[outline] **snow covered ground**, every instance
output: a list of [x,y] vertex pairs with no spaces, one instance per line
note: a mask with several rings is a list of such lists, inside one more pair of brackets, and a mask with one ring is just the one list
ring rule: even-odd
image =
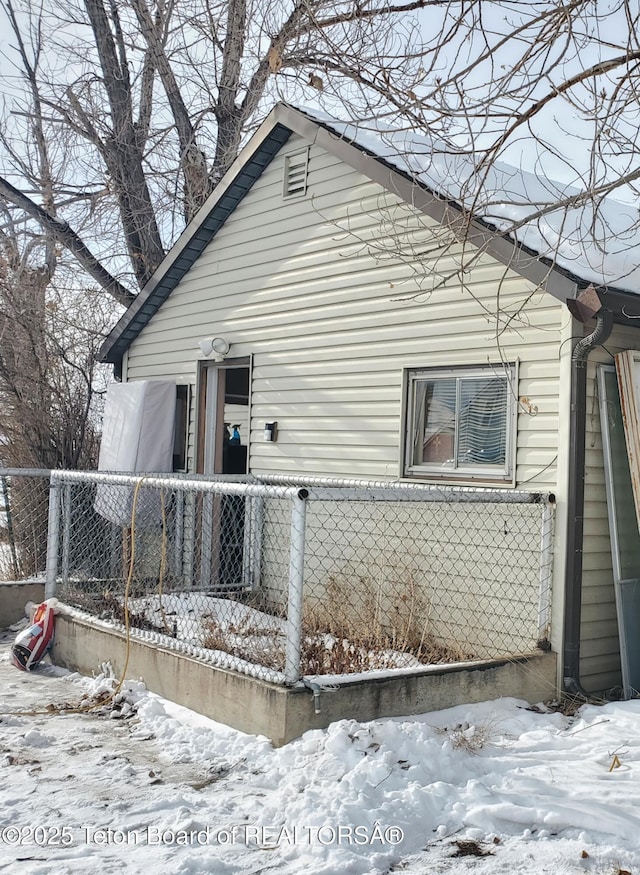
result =
[[59,714],[59,706],[96,701],[112,684],[104,677],[88,679],[45,665],[28,675],[8,663],[13,632],[0,640],[0,872],[21,873],[169,873],[351,875],[398,872],[413,875],[437,873],[554,873],[640,874],[640,701],[583,707],[573,718],[507,699],[412,717],[363,722],[341,721],[324,730],[314,730],[277,751],[267,740],[233,731],[147,692],[139,681],[127,682],[125,696],[95,712]]

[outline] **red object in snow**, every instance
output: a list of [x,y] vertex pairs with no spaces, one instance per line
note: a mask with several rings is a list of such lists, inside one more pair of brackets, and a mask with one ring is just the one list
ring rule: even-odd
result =
[[53,643],[55,616],[55,607],[58,599],[49,599],[38,606],[35,611],[31,626],[19,633],[12,648],[11,655],[12,664],[20,670],[28,671],[36,667],[49,650]]

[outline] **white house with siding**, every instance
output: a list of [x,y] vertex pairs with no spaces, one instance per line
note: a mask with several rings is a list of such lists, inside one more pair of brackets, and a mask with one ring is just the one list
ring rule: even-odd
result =
[[[559,655],[559,683],[570,690],[605,691],[620,684],[620,658],[595,368],[621,349],[640,348],[640,303],[630,282],[615,283],[609,268],[551,238],[552,224],[523,229],[517,241],[502,232],[508,216],[498,197],[485,206],[477,203],[472,222],[463,208],[471,196],[442,156],[428,158],[429,143],[408,135],[401,142],[379,130],[368,132],[280,104],[275,107],[104,344],[102,355],[125,381],[175,379],[185,435],[184,448],[177,443],[176,467],[189,472],[271,474],[370,479],[528,490],[555,495],[556,513],[550,645]],[[199,343],[215,337],[228,343],[229,350],[206,358]],[[242,450],[232,449],[224,423],[238,428]],[[265,424],[277,423],[273,441],[265,440]]]

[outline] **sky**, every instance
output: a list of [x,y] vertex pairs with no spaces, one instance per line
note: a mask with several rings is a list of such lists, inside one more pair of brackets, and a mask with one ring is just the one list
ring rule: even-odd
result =
[[107,671],[89,679],[43,663],[32,673],[19,672],[8,660],[16,628],[0,636],[0,872],[33,875],[102,872],[244,875],[362,875],[462,873],[481,875],[530,875],[584,873],[619,875],[640,873],[640,701],[584,706],[572,714],[508,698],[419,715],[361,723],[344,719],[275,750],[267,739],[237,732],[150,693],[139,679],[129,679],[117,699],[98,710],[69,711],[94,705],[115,686]]

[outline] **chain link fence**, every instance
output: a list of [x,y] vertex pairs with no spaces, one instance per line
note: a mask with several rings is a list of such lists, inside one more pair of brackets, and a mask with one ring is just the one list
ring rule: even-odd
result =
[[223,666],[280,682],[297,679],[299,637],[294,630],[300,626],[304,523],[296,521],[305,507],[300,488],[262,485],[237,478],[233,481],[161,476],[90,474],[82,472],[53,472],[51,493],[56,511],[52,516],[49,537],[50,564],[47,575],[47,595],[55,594],[64,602],[92,614],[162,638],[164,642]]
[[0,469],[0,581],[13,581],[44,577],[46,566],[50,471],[22,469]]
[[417,485],[268,477],[216,479],[52,472],[47,593],[102,619],[126,624],[144,635],[217,664],[278,682],[293,683],[299,678],[409,669],[427,665],[514,656],[548,646],[554,508],[548,496],[518,491],[428,487]]
[[308,491],[306,512],[302,674],[338,674],[514,656],[549,647],[554,518],[554,496],[510,490],[447,488],[378,482],[263,477],[272,484],[304,485]]

